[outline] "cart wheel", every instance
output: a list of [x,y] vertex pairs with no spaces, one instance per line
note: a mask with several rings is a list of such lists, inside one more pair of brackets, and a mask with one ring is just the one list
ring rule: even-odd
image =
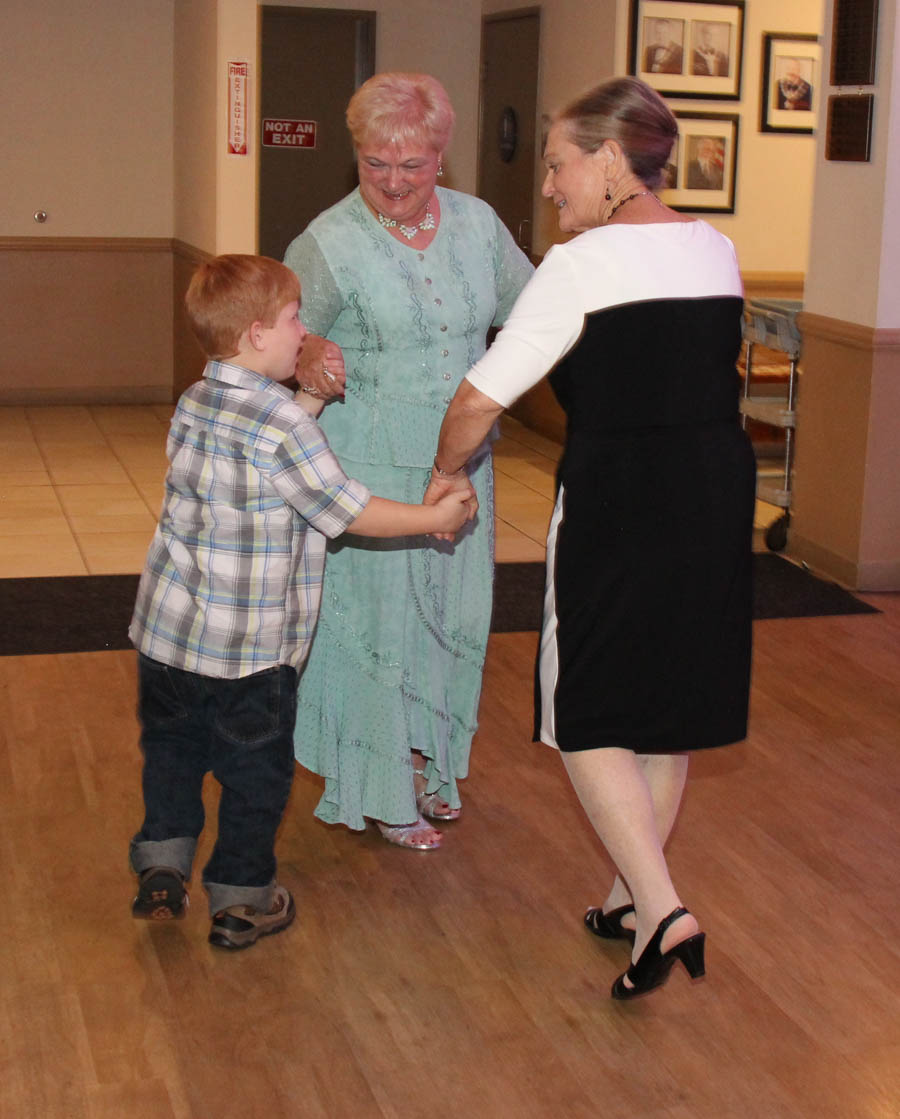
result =
[[789,522],[789,514],[786,513],[768,527],[765,534],[765,542],[768,549],[774,552],[780,552],[785,548],[787,541],[787,533]]

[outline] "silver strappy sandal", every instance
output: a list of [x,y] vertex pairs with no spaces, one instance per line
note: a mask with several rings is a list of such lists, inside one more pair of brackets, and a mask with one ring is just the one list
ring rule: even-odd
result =
[[403,847],[419,850],[436,850],[440,845],[442,840],[441,833],[435,829],[419,815],[417,821],[409,825],[392,826],[375,820],[376,825],[384,838],[390,843]]
[[[461,808],[453,809],[437,792],[429,793],[425,792],[425,781],[424,770],[414,767],[414,782],[416,786],[416,800],[419,812],[423,816],[442,821],[452,821],[458,819],[461,813]],[[421,792],[418,788],[420,783],[423,787]]]

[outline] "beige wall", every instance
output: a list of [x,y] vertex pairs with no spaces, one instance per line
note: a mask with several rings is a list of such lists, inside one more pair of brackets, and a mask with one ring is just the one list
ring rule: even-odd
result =
[[[870,163],[826,162],[823,134],[818,139],[813,219],[818,232],[811,250],[806,303],[815,313],[880,328],[900,326],[900,212],[897,205],[900,189],[900,145],[897,138],[900,125],[900,73],[895,62],[900,56],[900,27],[894,3],[880,3],[874,125]],[[828,22],[830,26],[832,1],[828,1]]]
[[174,73],[173,140],[174,158],[173,199],[174,211],[172,235],[185,243],[212,253],[216,246],[216,185],[217,97],[218,83],[217,38],[217,0],[178,0],[175,11],[174,38]]
[[[174,0],[145,0],[139,5],[113,0],[92,0],[89,6],[66,0],[30,0],[24,3],[3,3],[0,24],[3,62],[0,71],[0,149],[4,154],[3,188],[0,192],[0,236],[171,237],[173,219],[172,152]],[[46,210],[50,219],[42,226],[32,220],[36,209]]]
[[750,0],[745,7],[744,56],[740,102],[671,101],[673,109],[696,110],[701,107],[717,112],[741,114],[735,215],[710,216],[710,222],[733,240],[744,272],[806,272],[812,223],[811,198],[816,166],[816,137],[759,132],[763,32],[781,32],[823,34],[824,0]]

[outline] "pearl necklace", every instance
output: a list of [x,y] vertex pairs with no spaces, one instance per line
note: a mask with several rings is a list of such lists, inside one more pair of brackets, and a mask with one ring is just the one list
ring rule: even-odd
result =
[[606,220],[608,223],[619,208],[635,198],[643,196],[653,196],[659,203],[659,199],[654,195],[652,191],[642,191],[633,193],[621,200],[613,206]]
[[409,240],[415,237],[419,231],[429,231],[436,227],[435,218],[431,211],[429,201],[426,205],[426,211],[424,219],[418,224],[410,226],[399,224],[397,220],[385,217],[381,212],[377,212],[377,219],[382,226],[389,229],[396,228]]

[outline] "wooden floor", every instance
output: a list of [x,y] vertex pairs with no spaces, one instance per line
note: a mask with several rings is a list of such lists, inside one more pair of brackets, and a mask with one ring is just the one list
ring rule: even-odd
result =
[[448,826],[441,852],[412,853],[311,819],[318,783],[300,770],[279,844],[281,879],[296,893],[300,917],[291,929],[235,956],[210,948],[203,893],[195,880],[193,909],[183,923],[156,926],[132,921],[126,847],[140,817],[134,654],[114,652],[0,659],[0,871],[4,901],[0,1007],[0,1114],[11,1119],[291,1117],[583,1117],[665,1119],[884,1119],[900,1115],[898,840],[900,756],[900,596],[879,596],[880,615],[757,623],[751,738],[739,747],[697,755],[670,857],[676,883],[708,933],[708,978],[692,986],[680,969],[664,990],[631,1005],[611,1002],[608,987],[627,961],[623,945],[593,940],[581,925],[582,910],[602,899],[609,873],[553,751],[529,742],[532,633],[492,636],[479,732],[460,822]]

